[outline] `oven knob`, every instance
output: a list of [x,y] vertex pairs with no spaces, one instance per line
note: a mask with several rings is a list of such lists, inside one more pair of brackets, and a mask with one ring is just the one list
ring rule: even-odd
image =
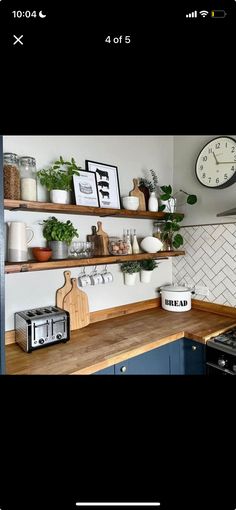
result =
[[62,337],[62,333],[58,333],[56,336],[57,339],[61,339]]
[[226,360],[222,358],[219,358],[218,361],[218,366],[223,367],[227,366],[226,365]]
[[40,340],[39,338],[39,344],[44,344],[44,340],[45,341],[42,337]]

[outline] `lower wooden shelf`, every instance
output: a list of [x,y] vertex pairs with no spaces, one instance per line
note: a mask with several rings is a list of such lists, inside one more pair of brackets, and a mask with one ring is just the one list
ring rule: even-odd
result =
[[185,251],[179,251],[165,251],[154,253],[143,253],[134,255],[112,256],[97,257],[80,259],[71,259],[53,260],[46,262],[38,262],[33,260],[25,262],[17,263],[5,263],[5,273],[14,273],[34,271],[39,271],[73,267],[90,266],[111,264],[120,263],[127,261],[143,260],[152,259],[165,259],[170,257],[174,257],[178,256],[185,255]]

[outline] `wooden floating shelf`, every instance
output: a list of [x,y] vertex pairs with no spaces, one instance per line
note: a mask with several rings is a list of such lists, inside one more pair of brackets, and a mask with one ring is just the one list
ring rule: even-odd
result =
[[[4,199],[4,208],[9,210],[41,212],[47,212],[65,214],[90,215],[104,217],[116,217],[123,218],[150,219],[154,220],[157,219],[161,219],[165,217],[165,212],[136,211],[132,211],[124,209],[117,209],[94,207],[74,205],[68,205],[42,202],[30,201],[16,200],[12,200]],[[181,214],[182,218],[185,215]]]
[[151,253],[143,253],[134,255],[114,256],[95,257],[91,258],[81,259],[72,259],[54,260],[46,262],[41,262],[31,261],[19,263],[5,263],[5,273],[15,273],[33,271],[37,271],[57,269],[66,268],[88,266],[104,265],[109,264],[121,263],[127,261],[143,260],[152,259],[165,259],[170,257],[174,257],[178,256],[185,255],[185,251],[174,251],[165,251],[149,254]]

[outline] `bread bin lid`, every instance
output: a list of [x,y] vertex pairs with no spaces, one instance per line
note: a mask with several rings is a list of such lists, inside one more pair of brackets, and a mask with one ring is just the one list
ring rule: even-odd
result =
[[169,285],[167,285],[165,286],[160,287],[160,290],[162,290],[174,292],[187,292],[191,289],[185,286]]

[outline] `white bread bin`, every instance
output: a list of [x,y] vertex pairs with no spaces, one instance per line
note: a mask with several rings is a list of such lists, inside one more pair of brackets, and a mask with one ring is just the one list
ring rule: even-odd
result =
[[169,311],[178,312],[182,312],[187,311],[191,309],[191,298],[192,292],[190,288],[183,286],[168,285],[160,287],[161,300],[162,308]]

